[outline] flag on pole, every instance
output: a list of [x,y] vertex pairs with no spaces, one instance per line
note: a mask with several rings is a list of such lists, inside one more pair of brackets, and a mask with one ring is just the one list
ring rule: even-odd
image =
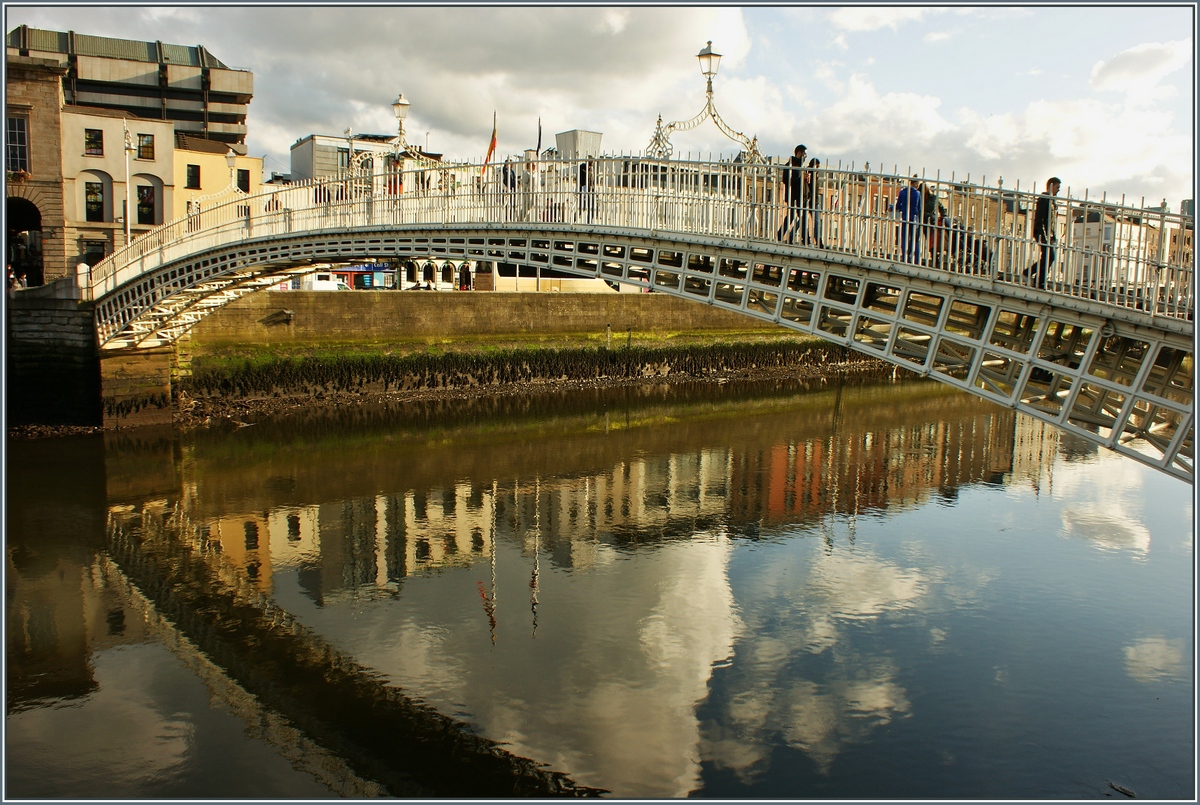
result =
[[493,129],[489,146],[481,168],[481,176],[496,149],[497,142],[496,113],[494,110]]
[[537,146],[536,151],[539,158],[541,154],[542,134],[542,130],[541,121],[539,115],[538,124],[538,135]]

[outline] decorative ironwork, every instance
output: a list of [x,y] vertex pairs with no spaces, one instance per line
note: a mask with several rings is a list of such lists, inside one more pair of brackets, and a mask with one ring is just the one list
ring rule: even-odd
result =
[[673,154],[669,136],[676,131],[687,131],[695,128],[710,117],[722,134],[741,145],[745,153],[744,161],[750,164],[765,164],[766,159],[759,150],[756,136],[750,138],[728,125],[720,116],[715,106],[712,79],[716,72],[716,65],[721,56],[711,50],[712,42],[708,41],[706,48],[698,54],[702,67],[702,73],[707,77],[706,100],[704,108],[696,115],[688,120],[672,122],[664,125],[661,115],[659,115],[653,137],[646,151],[648,156],[663,159],[670,159]]

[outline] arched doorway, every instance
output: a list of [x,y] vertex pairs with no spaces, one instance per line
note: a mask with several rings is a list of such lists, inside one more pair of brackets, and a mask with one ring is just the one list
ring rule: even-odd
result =
[[24,275],[27,285],[32,286],[43,284],[42,229],[40,209],[27,199],[16,197],[8,197],[6,203],[7,250],[6,262],[11,265],[15,274],[19,276]]

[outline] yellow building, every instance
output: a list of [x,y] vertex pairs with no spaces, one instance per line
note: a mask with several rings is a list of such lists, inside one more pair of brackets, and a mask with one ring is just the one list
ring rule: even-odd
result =
[[207,207],[231,200],[240,193],[252,195],[260,192],[262,185],[262,158],[247,156],[236,152],[230,145],[176,133],[174,157],[175,192],[171,220],[181,218],[203,206]]

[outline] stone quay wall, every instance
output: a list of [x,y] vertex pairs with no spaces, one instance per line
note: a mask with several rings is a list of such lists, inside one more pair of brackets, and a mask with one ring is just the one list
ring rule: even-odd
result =
[[102,419],[100,401],[100,363],[96,340],[92,305],[69,298],[60,298],[53,293],[54,286],[21,291],[6,299],[6,411],[8,424],[30,424],[99,426]]
[[176,347],[100,351],[96,342],[93,304],[81,300],[71,278],[18,292],[6,299],[7,353],[7,409],[9,425],[73,425],[115,427],[171,423],[175,378],[188,374],[192,355],[234,346],[305,347],[336,347],[340,345],[420,345],[450,341],[524,340],[548,342],[565,335],[603,340],[608,333],[616,347],[627,332],[651,334],[711,332],[715,335],[788,332],[773,324],[663,294],[631,294],[375,291],[336,292],[262,291],[242,298],[204,318]]
[[266,291],[247,295],[200,321],[190,332],[192,353],[241,344],[281,346],[347,343],[379,344],[427,343],[471,337],[549,339],[559,335],[589,335],[601,337],[610,332],[615,342],[630,330],[638,334],[707,331],[737,333],[787,333],[776,324],[664,294],[604,293],[554,293],[394,291]]

